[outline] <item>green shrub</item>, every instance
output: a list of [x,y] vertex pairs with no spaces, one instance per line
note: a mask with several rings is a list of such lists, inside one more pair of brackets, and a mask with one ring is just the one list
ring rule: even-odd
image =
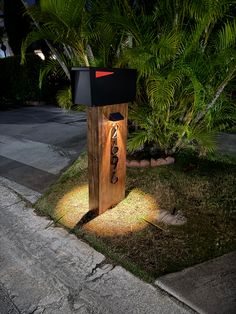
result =
[[1,88],[0,93],[0,102],[2,108],[6,104],[24,104],[28,101],[38,101],[53,100],[55,93],[55,87],[53,87],[53,82],[49,79],[45,81],[41,89],[39,87],[39,73],[42,66],[43,62],[39,57],[33,54],[26,55],[26,63],[23,65],[20,64],[21,60],[20,56],[16,56],[0,59],[0,84]]
[[58,91],[56,97],[57,103],[59,106],[60,107],[66,110],[74,110],[82,112],[86,111],[86,105],[74,105],[72,101],[72,98],[71,87],[66,86]]

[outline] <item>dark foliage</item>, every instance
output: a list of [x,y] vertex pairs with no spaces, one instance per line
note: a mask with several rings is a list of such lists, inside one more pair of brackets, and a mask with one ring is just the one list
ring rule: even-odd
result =
[[22,41],[26,36],[29,31],[30,27],[30,20],[28,16],[24,16],[23,14],[24,10],[24,7],[21,1],[22,0],[5,0],[4,3],[4,22],[9,41],[9,44],[14,54],[20,54],[21,50],[21,45]]
[[0,84],[1,88],[0,93],[0,101],[2,109],[9,104],[24,104],[28,101],[39,101],[50,100],[52,101],[55,95],[57,86],[55,86],[55,83],[52,78],[49,77],[44,83],[41,90],[39,87],[39,72],[42,66],[42,62],[40,58],[33,54],[29,54],[26,58],[26,63],[23,65],[20,64],[20,56],[8,57],[0,60]]

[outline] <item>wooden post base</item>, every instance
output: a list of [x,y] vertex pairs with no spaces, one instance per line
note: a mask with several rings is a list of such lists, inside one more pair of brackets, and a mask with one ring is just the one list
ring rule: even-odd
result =
[[[100,214],[120,202],[125,196],[126,159],[126,148],[127,126],[128,104],[118,104],[116,105],[112,105],[96,107],[89,107],[87,112],[88,114],[88,157],[89,181],[89,206],[90,210],[96,210]],[[109,117],[111,113],[116,113],[119,112],[124,118],[124,120],[116,121],[109,121]]]

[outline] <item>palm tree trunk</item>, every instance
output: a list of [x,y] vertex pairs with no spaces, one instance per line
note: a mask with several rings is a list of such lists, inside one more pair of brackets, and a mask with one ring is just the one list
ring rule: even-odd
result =
[[[224,90],[228,83],[232,78],[236,70],[236,66],[234,66],[232,70],[229,73],[223,82],[218,88],[213,98],[207,105],[204,111],[199,112],[195,119],[194,119],[192,123],[195,125],[204,117],[209,110],[213,107],[220,96]],[[184,131],[179,138],[176,143],[170,151],[170,154],[172,154],[176,152],[176,151],[181,145],[183,141],[184,135],[185,137],[186,132]]]
[[234,66],[225,79],[222,83],[218,88],[213,98],[207,105],[205,109],[206,110],[201,111],[196,117],[193,122],[194,122],[194,124],[198,123],[206,114],[215,104],[218,99],[233,76],[235,71],[236,71],[236,66]]

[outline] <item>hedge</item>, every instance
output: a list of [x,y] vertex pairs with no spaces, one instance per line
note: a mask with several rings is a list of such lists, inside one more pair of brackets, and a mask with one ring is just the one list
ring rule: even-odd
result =
[[33,54],[26,55],[26,63],[23,65],[20,64],[21,59],[20,56],[16,56],[4,58],[0,59],[0,108],[5,105],[12,104],[24,104],[29,101],[52,101],[55,97],[56,90],[54,82],[49,79],[45,81],[41,90],[39,87],[39,74],[40,70],[43,65],[43,61],[37,56]]

